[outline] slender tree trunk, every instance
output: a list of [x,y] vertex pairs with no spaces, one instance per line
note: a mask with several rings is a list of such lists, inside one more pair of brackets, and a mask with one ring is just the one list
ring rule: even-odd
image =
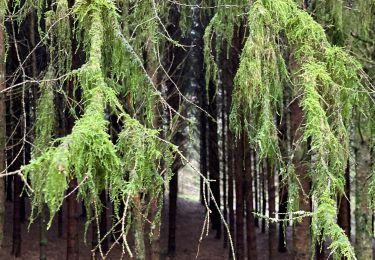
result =
[[[262,207],[262,215],[265,216],[266,216],[266,208],[267,204],[266,195],[266,186],[267,172],[266,161],[262,161],[260,165],[261,173],[260,171],[261,177],[261,189]],[[266,220],[264,216],[261,220],[261,232],[264,233],[265,233],[266,229]]]
[[[220,174],[218,138],[217,113],[217,107],[216,88],[213,83],[209,83],[209,101],[208,110],[211,117],[208,121],[209,135],[209,173],[211,182],[210,187],[212,191],[213,197],[210,201],[210,209],[212,213],[212,227],[216,232],[216,238],[220,239],[221,235],[221,220],[219,211],[221,206],[220,191]],[[216,206],[214,201],[214,200],[216,201]]]
[[[300,210],[307,212],[311,211],[311,204],[310,199],[306,196],[310,191],[310,181],[308,175],[308,168],[306,164],[306,159],[307,151],[306,144],[299,144],[299,147],[296,147],[296,149],[293,162],[295,167],[295,170],[299,180],[301,188],[299,193],[299,202]],[[310,259],[310,222],[311,222],[310,218],[304,217],[301,222],[295,223],[293,231],[293,235],[294,257],[295,260],[306,260]],[[297,100],[292,103],[290,107],[291,111],[291,132],[293,139],[293,145],[295,146],[298,140],[301,138],[302,134],[301,130],[298,128],[302,125],[303,119],[303,112]]]
[[338,222],[339,226],[343,229],[348,238],[350,239],[350,168],[349,161],[345,172],[345,188],[344,193],[345,191],[345,196],[341,196],[341,198],[339,198],[339,203]]
[[[279,128],[279,144],[283,161],[283,162],[288,163],[290,154],[290,112],[288,107],[289,105],[289,93],[288,88],[285,88],[284,93],[284,110],[282,115],[278,116]],[[282,174],[279,174],[279,219],[281,220],[278,225],[279,229],[278,252],[287,252],[286,239],[286,228],[288,223],[284,221],[289,218],[287,216],[288,190],[288,186],[287,182],[283,182],[283,178]]]
[[14,178],[14,188],[13,209],[13,239],[12,254],[16,257],[20,257],[21,255],[21,202],[21,198],[20,198],[22,190],[22,181],[20,177],[21,176],[15,175]]
[[[368,195],[367,193],[369,181],[368,179],[371,175],[371,152],[369,144],[370,140],[367,128],[360,126],[367,124],[366,119],[359,118],[357,122],[356,145],[356,204],[355,213],[356,227],[355,252],[358,260],[363,260],[372,259],[372,239],[373,235],[372,226],[372,212],[370,209],[368,202]],[[358,114],[357,117],[361,117]]]
[[[280,175],[279,180],[280,187],[279,190],[279,216],[280,220],[284,220],[287,219],[286,212],[287,214],[287,199],[288,197],[287,188],[286,184],[282,185],[282,178]],[[281,252],[285,252],[287,251],[286,242],[286,231],[287,223],[283,221],[280,221],[279,226],[279,236],[278,251]]]
[[135,258],[138,260],[144,260],[146,255],[145,253],[144,232],[144,222],[142,209],[141,196],[140,194],[136,194],[133,198],[133,212],[134,216],[135,244]]
[[[253,156],[253,160],[252,158],[253,164],[253,168],[254,192],[255,210],[256,213],[259,213],[259,191],[258,187],[259,183],[259,177],[258,173],[257,160],[256,155],[254,150]],[[255,218],[254,223],[256,227],[259,227],[259,219],[256,215]]]
[[[223,200],[223,212],[224,220],[226,223],[228,219],[227,198],[227,146],[226,148],[227,140],[227,125],[226,120],[227,122],[226,113],[227,109],[226,108],[226,93],[225,89],[226,87],[223,83],[222,86],[222,102],[221,106],[222,130],[222,173]],[[228,236],[227,232],[223,232],[223,247],[227,249],[228,243]]]
[[270,217],[269,224],[269,237],[268,241],[269,249],[269,259],[271,260],[276,259],[277,245],[277,241],[276,222],[272,221],[276,216],[275,211],[276,213],[276,205],[275,200],[276,196],[275,177],[275,168],[270,160],[268,160],[267,163],[268,193],[269,197],[268,201],[269,209],[269,219]]
[[47,252],[46,247],[48,242],[47,233],[47,228],[46,213],[46,209],[44,206],[39,217],[39,227],[40,235],[39,240],[40,238],[39,251],[39,259],[42,260],[46,260],[47,258]]
[[[72,192],[74,191],[78,185],[76,177],[69,182],[69,187],[67,193],[71,195],[67,199],[67,260],[79,260],[79,248],[78,225],[78,218],[77,211],[78,207],[77,202],[77,191]],[[81,63],[77,49],[78,45],[77,40],[73,32],[71,38],[72,46],[72,51],[73,55],[72,60],[72,69],[77,69]],[[67,123],[66,125],[67,129],[67,133],[70,133],[72,131],[74,124],[74,119],[68,110],[66,113]],[[75,97],[74,92],[74,81],[70,80],[67,85],[67,96],[73,101]],[[71,8],[75,5],[75,0],[68,0],[69,8]],[[70,17],[70,27],[74,29],[74,22],[73,17]]]
[[178,183],[178,174],[177,170],[176,170],[173,175],[170,182],[169,201],[169,222],[168,243],[168,254],[172,256],[175,254],[176,248],[176,223],[177,205]]
[[244,183],[244,192],[246,207],[246,235],[247,259],[252,260],[256,260],[257,258],[256,236],[255,221],[253,211],[254,213],[253,201],[252,178],[252,156],[253,150],[249,146],[249,141],[246,135],[244,139],[244,153],[245,161],[244,174],[245,178]]
[[[207,149],[207,118],[206,111],[208,110],[207,105],[207,96],[204,84],[201,89],[200,107],[201,107],[203,111],[201,111],[200,120],[200,170],[203,176],[207,178],[207,171],[208,173],[207,164],[208,166],[207,159],[207,154],[208,156]],[[205,206],[205,201],[203,200],[207,199],[208,193],[207,187],[204,181],[202,176],[200,179],[200,194],[201,204]]]
[[79,260],[79,248],[78,231],[77,200],[77,192],[73,190],[78,186],[77,181],[78,180],[74,179],[70,181],[69,186],[67,193],[71,195],[67,199],[67,260]]
[[240,137],[237,141],[235,149],[236,149],[236,155],[235,159],[236,165],[236,173],[235,180],[236,188],[235,186],[236,196],[236,244],[235,251],[237,259],[245,259],[244,232],[244,178],[243,173],[244,167],[243,162],[244,164],[244,138],[242,133]]
[[[0,94],[0,111],[0,172],[3,172],[5,170],[6,154],[6,109],[5,94],[2,92],[6,89],[5,76],[5,36],[4,17],[1,16],[2,12],[0,10]],[[5,211],[5,182],[4,178],[0,178],[0,249],[3,245],[4,235]]]
[[[235,223],[234,206],[234,196],[233,192],[234,188],[234,178],[235,168],[233,152],[233,142],[234,140],[232,132],[229,129],[229,122],[227,122],[228,134],[228,141],[227,145],[228,157],[227,161],[228,163],[228,204],[227,204],[229,216],[229,230],[230,236],[233,241],[234,238]],[[227,113],[229,114],[229,108],[231,104],[231,89],[228,89],[228,93],[227,94],[228,98]],[[231,259],[233,254],[232,249],[230,246],[229,255],[229,259]]]

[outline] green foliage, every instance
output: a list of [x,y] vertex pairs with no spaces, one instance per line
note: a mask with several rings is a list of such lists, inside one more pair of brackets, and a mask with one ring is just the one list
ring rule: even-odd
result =
[[[361,65],[342,49],[331,45],[327,39],[324,29],[306,12],[300,9],[292,0],[282,1],[259,0],[252,4],[248,17],[249,35],[241,54],[240,63],[235,80],[232,109],[230,117],[231,128],[238,136],[242,129],[246,129],[253,145],[257,148],[260,159],[268,157],[277,160],[281,158],[278,145],[277,126],[274,119],[276,114],[282,114],[283,90],[288,85],[292,87],[293,98],[298,98],[304,114],[304,123],[301,127],[303,135],[301,142],[311,141],[310,153],[315,157],[310,166],[310,175],[313,185],[311,196],[317,199],[317,206],[313,214],[313,240],[331,238],[334,257],[345,256],[354,260],[354,252],[344,233],[335,223],[337,212],[335,204],[337,194],[344,191],[344,172],[348,156],[348,129],[353,107],[358,101],[357,93],[363,88],[360,77]],[[284,176],[290,186],[289,210],[298,210],[298,179],[292,166],[288,166]],[[206,62],[212,71],[214,59],[206,55]]]
[[[78,180],[78,197],[84,200],[90,222],[92,209],[97,215],[101,210],[99,195],[103,189],[110,191],[110,198],[113,202],[118,220],[127,219],[127,225],[132,224],[132,211],[125,211],[126,216],[120,215],[119,208],[120,203],[139,194],[155,199],[160,199],[165,181],[169,180],[171,163],[177,148],[159,138],[159,131],[148,128],[154,121],[153,111],[159,95],[144,67],[143,51],[150,51],[153,56],[157,50],[160,39],[158,22],[153,21],[141,28],[134,27],[133,19],[149,19],[151,15],[145,11],[152,6],[157,13],[162,6],[152,1],[148,1],[146,6],[135,1],[121,2],[134,8],[122,25],[120,21],[121,17],[114,2],[105,0],[77,0],[72,10],[75,21],[75,28],[70,28],[69,17],[62,14],[69,11],[65,0],[57,1],[55,11],[46,12],[48,29],[53,31],[48,41],[51,57],[57,57],[57,65],[52,60],[45,78],[50,79],[55,76],[67,73],[77,89],[82,91],[83,115],[76,121],[71,133],[65,137],[52,141],[54,123],[52,114],[53,108],[53,85],[47,80],[41,87],[41,95],[38,103],[36,129],[36,146],[33,152],[33,160],[23,168],[23,172],[30,178],[33,191],[32,197],[33,219],[39,214],[45,202],[50,210],[49,227],[54,216],[61,206],[69,183],[73,178]],[[70,45],[70,31],[74,32],[87,57],[86,63],[75,71],[70,71],[71,59],[63,56],[71,56]],[[108,107],[117,118],[122,128],[116,143],[112,142],[108,127],[109,123],[106,115]],[[131,98],[132,104],[128,107],[123,105],[118,97],[119,92]],[[160,220],[161,203],[159,201],[159,211],[154,220],[153,228],[157,227]],[[148,202],[142,199],[142,207],[149,208]],[[156,64],[157,60],[148,59]],[[53,26],[53,20],[59,21]],[[138,35],[133,38],[133,33]]]

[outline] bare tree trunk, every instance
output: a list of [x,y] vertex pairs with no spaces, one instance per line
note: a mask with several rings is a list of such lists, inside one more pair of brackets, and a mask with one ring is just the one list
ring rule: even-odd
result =
[[343,229],[348,238],[350,239],[350,168],[349,161],[345,172],[345,188],[344,193],[345,191],[345,196],[341,196],[341,198],[339,198],[339,203],[338,222],[339,226]]
[[[308,174],[308,168],[306,164],[306,159],[307,151],[306,144],[299,144],[300,146],[296,148],[293,161],[296,173],[300,183],[301,188],[299,194],[299,202],[300,210],[307,212],[311,211],[311,204],[310,200],[307,196],[310,191],[310,182]],[[310,259],[310,222],[311,222],[310,218],[304,217],[301,222],[297,222],[294,226],[293,232],[294,260],[306,260]],[[301,138],[302,134],[301,130],[299,128],[303,121],[303,112],[297,100],[292,103],[290,107],[291,111],[291,133],[293,137],[293,145],[295,146],[298,140]]]
[[[228,219],[227,198],[227,157],[228,159],[227,152],[227,146],[226,148],[227,140],[227,119],[226,114],[227,116],[226,99],[226,85],[222,84],[222,102],[221,107],[222,129],[222,173],[223,200],[223,212],[224,220],[226,223]],[[228,236],[227,232],[223,232],[223,247],[227,249],[228,243]]]
[[268,160],[267,163],[267,167],[268,189],[268,193],[269,197],[268,201],[269,209],[269,219],[270,217],[269,224],[269,237],[268,241],[269,249],[269,260],[276,259],[276,251],[277,253],[276,245],[277,241],[276,222],[272,221],[276,216],[275,214],[276,210],[275,199],[276,195],[275,180],[275,168],[270,160]]
[[[252,166],[254,170],[253,172],[254,188],[254,194],[255,208],[255,212],[258,213],[259,213],[259,188],[258,190],[259,182],[259,177],[257,165],[257,160],[256,155],[254,150],[252,162],[253,160],[253,166]],[[256,215],[255,218],[254,223],[256,227],[259,227],[259,219]]]
[[20,198],[22,190],[22,181],[20,177],[21,176],[15,175],[14,178],[14,187],[13,208],[13,235],[12,254],[16,257],[20,257],[21,255],[21,211],[21,198]]
[[356,127],[356,178],[356,204],[355,213],[356,227],[355,252],[358,260],[363,260],[372,259],[372,220],[372,212],[368,203],[368,196],[367,192],[369,183],[368,179],[371,175],[371,152],[369,144],[370,140],[369,130],[361,126],[368,124],[364,118],[360,118],[360,115],[357,115],[358,119]]
[[244,175],[243,177],[244,169],[244,138],[242,133],[241,137],[237,140],[235,150],[236,148],[236,155],[235,159],[236,165],[235,185],[236,197],[236,244],[235,251],[237,259],[245,259],[244,232],[244,182]]
[[218,139],[218,135],[217,118],[218,118],[217,107],[216,88],[213,83],[209,83],[209,100],[208,111],[211,117],[208,120],[209,136],[209,140],[208,144],[209,148],[209,173],[211,182],[210,187],[212,191],[213,199],[210,200],[210,209],[212,213],[212,227],[216,232],[216,238],[220,239],[221,235],[221,220],[219,211],[221,203],[220,198],[220,172]]
[[[207,97],[205,89],[206,88],[202,86],[201,91],[200,106],[202,109],[200,119],[200,170],[203,176],[207,178],[207,171],[208,173],[207,164],[208,166],[207,159],[208,155],[207,150],[207,117],[206,113],[207,109]],[[202,176],[200,179],[200,194],[201,204],[205,206],[205,200],[204,196],[207,196],[208,192],[206,184],[205,184]]]
[[77,186],[77,181],[78,180],[74,179],[70,181],[69,186],[67,193],[71,195],[67,199],[67,255],[67,260],[79,260],[79,248],[78,231],[78,227],[77,204],[77,191],[72,192]]
[[257,258],[256,234],[254,214],[253,200],[252,177],[253,172],[252,171],[252,153],[254,152],[249,146],[249,141],[246,135],[244,139],[244,153],[245,161],[244,174],[245,178],[244,183],[244,192],[246,207],[246,227],[247,255],[247,259],[252,260],[256,260]]
[[176,246],[176,225],[177,205],[178,183],[178,174],[177,170],[176,170],[173,175],[170,182],[169,199],[169,222],[168,243],[168,254],[172,256],[175,254]]
[[[260,164],[260,168],[259,166],[261,173],[260,171],[261,179],[261,190],[262,206],[262,210],[261,212],[263,216],[267,216],[266,215],[266,202],[267,204],[266,195],[266,176],[267,172],[266,163],[267,162],[263,161]],[[261,220],[261,232],[264,233],[265,233],[266,227],[266,221],[265,217],[263,217]]]

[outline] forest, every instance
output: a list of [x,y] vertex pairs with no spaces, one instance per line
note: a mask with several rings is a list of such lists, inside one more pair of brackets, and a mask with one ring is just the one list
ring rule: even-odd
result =
[[375,163],[375,0],[0,0],[0,259],[67,259],[132,259],[163,260],[182,259],[315,260],[331,259],[374,260]]

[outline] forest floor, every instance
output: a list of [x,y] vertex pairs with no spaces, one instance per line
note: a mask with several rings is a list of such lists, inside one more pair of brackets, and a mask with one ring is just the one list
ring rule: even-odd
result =
[[[187,260],[196,259],[197,251],[205,214],[205,208],[198,202],[183,198],[179,198],[178,203],[177,228],[176,235],[176,245],[177,249],[174,257],[169,257],[165,255],[165,259]],[[27,232],[28,224],[26,221],[22,226],[22,256],[16,259],[27,260],[35,260],[39,259],[39,237],[38,222],[33,223]],[[215,239],[214,232],[210,232],[208,236],[203,238],[197,259],[207,260],[228,259],[228,250],[223,248],[223,240]],[[47,259],[65,260],[66,256],[66,230],[64,224],[64,233],[62,238],[58,238],[57,233],[57,226],[54,222],[48,233]],[[10,254],[12,247],[12,203],[7,201],[7,216],[5,230],[6,234],[4,247],[0,251],[0,260],[14,259]],[[91,259],[90,247],[91,245],[91,240],[90,227],[87,237],[87,245],[83,243],[84,217],[80,218],[80,259]],[[267,259],[267,235],[261,233],[257,228],[258,237],[257,241],[259,259]],[[167,245],[167,219],[165,219],[162,229],[161,245],[162,251],[166,251]],[[115,248],[107,259],[115,260],[120,259],[121,251],[119,248]],[[277,259],[291,259],[289,253],[278,254]]]

